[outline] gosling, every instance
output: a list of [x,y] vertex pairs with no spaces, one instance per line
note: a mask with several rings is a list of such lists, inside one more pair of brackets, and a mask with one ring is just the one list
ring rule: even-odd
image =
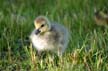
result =
[[100,11],[96,11],[95,14],[94,18],[97,25],[102,26],[108,26],[108,13],[104,11],[98,10]]
[[34,20],[34,22],[35,28],[31,34],[30,37],[31,43],[32,41],[33,47],[35,47],[37,49],[38,53],[42,52],[43,51],[50,51],[55,53],[59,56],[63,56],[62,55],[67,47],[69,40],[69,31],[67,30],[68,29],[58,23],[49,21],[50,20],[46,17],[44,16],[40,16],[38,17]]

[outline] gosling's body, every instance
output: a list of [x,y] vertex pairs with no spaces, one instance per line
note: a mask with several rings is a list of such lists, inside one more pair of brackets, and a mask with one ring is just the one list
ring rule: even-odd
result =
[[57,53],[58,55],[62,55],[62,54],[65,50],[67,47],[67,46],[69,39],[69,33],[67,29],[63,26],[59,24],[54,22],[50,22],[49,25],[50,23],[50,29],[42,33],[38,34],[36,34],[36,29],[33,29],[35,30],[31,33],[30,38],[34,47],[40,52],[41,51],[51,51]]
[[60,48],[65,48],[67,44],[68,40],[67,42],[68,32],[64,27],[57,24],[51,24],[52,27],[51,30],[50,30],[46,32],[42,35],[36,35],[35,33],[36,29],[35,28],[31,35],[32,39],[31,37],[32,41],[33,44],[35,48],[36,47],[38,51],[48,50],[52,50],[57,49],[61,46],[63,46]]

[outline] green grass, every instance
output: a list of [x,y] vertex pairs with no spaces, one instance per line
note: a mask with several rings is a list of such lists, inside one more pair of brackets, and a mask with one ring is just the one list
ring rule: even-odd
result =
[[[107,0],[95,0],[97,1],[91,0],[43,0],[0,0],[0,71],[46,71],[44,70],[53,71],[108,71],[108,29],[104,27],[102,27],[95,25],[94,19],[93,17],[95,8],[99,9],[101,8],[108,7]],[[31,47],[33,46],[24,44],[20,47],[17,43],[17,42],[20,38],[22,41],[27,37],[29,36],[34,27],[33,22],[35,18],[40,15],[44,15],[51,19],[49,20],[61,22],[64,25],[70,30],[70,42],[66,51],[61,59],[54,55],[54,60],[50,60],[50,53],[43,54],[43,55],[40,59],[36,54],[36,49],[35,49]]]

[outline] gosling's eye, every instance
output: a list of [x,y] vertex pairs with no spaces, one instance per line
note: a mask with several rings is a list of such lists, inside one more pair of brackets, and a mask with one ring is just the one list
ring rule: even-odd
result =
[[44,24],[42,24],[41,27],[44,27]]

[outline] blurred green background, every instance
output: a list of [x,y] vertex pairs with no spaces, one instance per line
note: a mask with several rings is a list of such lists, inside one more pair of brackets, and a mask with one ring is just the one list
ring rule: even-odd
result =
[[[108,29],[104,27],[97,26],[95,23],[94,18],[94,13],[95,9],[107,9],[108,11],[108,5],[107,0],[0,0],[0,71],[108,71]],[[45,58],[39,59],[37,55],[36,57],[36,53],[35,49],[31,48],[31,45],[24,44],[23,41],[24,40],[29,36],[31,32],[34,28],[33,22],[36,17],[42,15],[43,15],[48,17],[51,21],[55,21],[59,22],[67,27],[70,31],[70,42],[67,49],[62,58],[62,59],[55,57],[54,61],[50,61],[49,57],[50,57],[48,53]],[[20,39],[22,40],[22,44],[20,47],[17,41],[19,40]]]

